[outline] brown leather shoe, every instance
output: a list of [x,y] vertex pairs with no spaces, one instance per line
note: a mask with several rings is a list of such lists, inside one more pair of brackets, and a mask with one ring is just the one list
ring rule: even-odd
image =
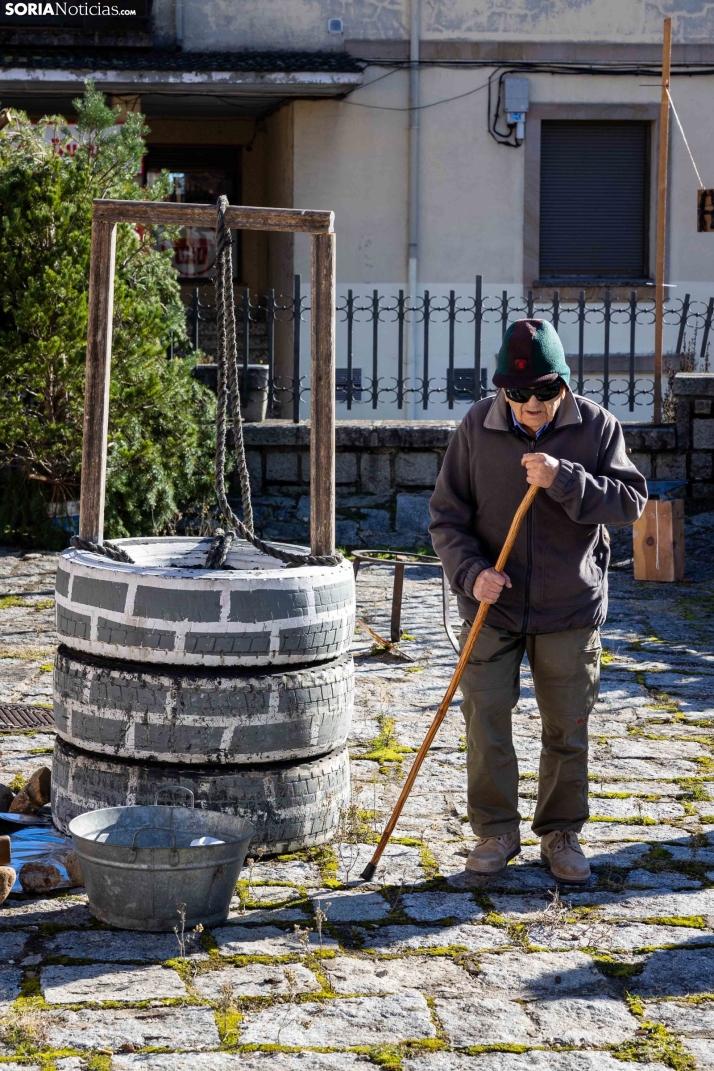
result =
[[515,830],[504,834],[479,839],[475,847],[470,853],[465,864],[465,869],[471,872],[481,874],[494,874],[503,869],[510,860],[520,853],[521,849],[519,830]]
[[549,867],[552,874],[557,880],[572,884],[585,884],[589,880],[591,872],[590,865],[584,855],[576,833],[572,831],[561,831],[557,830],[546,834],[541,839],[541,860]]

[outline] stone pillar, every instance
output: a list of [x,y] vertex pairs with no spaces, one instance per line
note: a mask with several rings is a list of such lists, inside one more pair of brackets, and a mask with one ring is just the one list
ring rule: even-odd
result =
[[714,373],[679,373],[675,376],[673,391],[677,405],[677,438],[679,448],[687,452],[687,475],[690,485],[690,495],[695,498],[705,498],[714,497]]

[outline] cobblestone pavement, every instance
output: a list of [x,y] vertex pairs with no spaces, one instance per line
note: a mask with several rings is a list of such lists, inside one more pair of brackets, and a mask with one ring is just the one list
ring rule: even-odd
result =
[[[714,1069],[714,514],[702,514],[687,523],[688,582],[675,585],[634,584],[626,534],[616,540],[600,699],[591,724],[591,817],[581,836],[594,873],[588,888],[557,887],[541,863],[531,828],[539,747],[538,715],[527,666],[513,728],[521,767],[524,852],[494,879],[465,878],[463,861],[474,840],[466,822],[463,728],[457,703],[442,728],[372,885],[358,881],[453,669],[454,657],[439,623],[440,589],[433,570],[412,571],[406,583],[403,622],[412,663],[376,653],[361,632],[355,641],[358,693],[352,736],[353,805],[333,846],[293,856],[258,860],[243,872],[228,923],[189,939],[183,956],[174,936],[109,931],[92,920],[80,889],[35,900],[13,895],[0,909],[0,1068],[56,1068],[60,1071],[329,1071],[375,1065],[416,1071],[614,1071],[629,1059],[648,1069]],[[51,595],[56,558],[0,551],[0,702],[50,703],[54,637]],[[53,744],[50,732],[0,737],[0,781],[30,773]],[[391,575],[385,567],[361,570],[358,587],[359,612],[379,633],[388,633]]]

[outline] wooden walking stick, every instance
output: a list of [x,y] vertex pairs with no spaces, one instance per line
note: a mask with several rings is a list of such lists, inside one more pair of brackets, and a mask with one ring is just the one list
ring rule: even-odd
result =
[[[446,692],[406,779],[404,786],[371,860],[367,865],[361,875],[363,880],[370,881],[395,828],[418,774],[422,764],[448,711],[486,617],[490,604],[481,603]],[[503,571],[523,521],[539,489],[538,486],[530,486],[515,514],[502,549],[495,566],[497,572]]]

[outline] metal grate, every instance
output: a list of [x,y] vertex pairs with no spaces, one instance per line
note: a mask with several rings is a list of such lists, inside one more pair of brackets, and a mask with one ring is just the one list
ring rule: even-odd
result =
[[52,709],[36,706],[27,706],[7,704],[0,704],[0,732],[41,729],[54,729],[54,721]]

